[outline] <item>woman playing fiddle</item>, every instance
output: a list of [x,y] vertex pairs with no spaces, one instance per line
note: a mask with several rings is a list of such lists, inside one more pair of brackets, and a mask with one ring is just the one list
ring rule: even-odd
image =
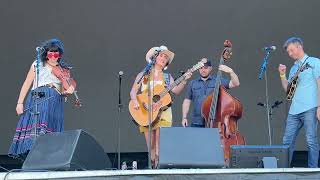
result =
[[[62,57],[64,52],[63,43],[57,39],[50,39],[42,44],[40,54],[40,61],[34,61],[31,66],[21,89],[16,108],[17,115],[21,115],[13,138],[13,141],[8,152],[9,156],[24,159],[34,143],[35,136],[53,132],[61,132],[64,128],[63,94],[73,94],[75,87],[70,85],[68,89],[63,89],[61,80],[52,73],[52,69],[57,66],[67,69],[70,69],[63,61]],[[35,107],[37,107],[37,113],[35,113]],[[29,90],[32,84],[32,87],[30,91]]]

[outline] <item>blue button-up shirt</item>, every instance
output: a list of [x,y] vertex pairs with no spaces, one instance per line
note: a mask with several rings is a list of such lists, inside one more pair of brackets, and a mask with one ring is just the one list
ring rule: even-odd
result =
[[311,67],[305,70],[299,74],[297,87],[294,95],[292,101],[289,112],[289,114],[295,115],[306,111],[318,106],[318,93],[317,80],[320,76],[320,59],[314,57],[310,57],[306,55],[303,58],[295,62],[293,66],[291,67],[288,79],[288,80],[290,84],[291,79],[302,65],[306,63],[308,63]]
[[[200,77],[194,80],[190,81],[187,88],[186,99],[188,99],[192,101],[193,108],[192,119],[192,123],[198,125],[204,125],[204,120],[202,116],[201,115],[201,110],[202,104],[206,97],[212,93],[214,89],[216,80],[216,76],[209,76],[207,80],[203,81]],[[230,80],[223,78],[221,78],[221,83],[224,87],[229,88],[229,84]]]

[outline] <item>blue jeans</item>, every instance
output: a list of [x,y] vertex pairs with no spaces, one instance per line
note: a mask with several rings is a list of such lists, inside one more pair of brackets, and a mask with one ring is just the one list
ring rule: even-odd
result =
[[289,146],[289,161],[291,164],[294,149],[295,147],[295,141],[300,129],[304,126],[305,132],[305,137],[307,142],[308,150],[308,167],[317,168],[318,166],[319,151],[319,147],[317,135],[317,129],[318,121],[316,115],[317,111],[317,107],[316,107],[302,113],[294,115],[290,114],[288,114],[286,127],[283,139],[283,144]]

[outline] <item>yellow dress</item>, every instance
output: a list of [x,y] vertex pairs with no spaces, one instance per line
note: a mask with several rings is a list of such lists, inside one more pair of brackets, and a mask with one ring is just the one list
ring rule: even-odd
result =
[[[161,127],[171,127],[172,125],[172,111],[170,106],[169,108],[162,112],[161,113],[159,120],[155,123],[153,124],[152,129],[153,130],[154,130]],[[165,81],[163,73],[161,73],[157,76],[163,78],[156,80],[151,80],[150,85],[152,87],[156,85],[161,85],[165,86]],[[149,91],[148,90],[148,83],[142,83],[141,88],[141,92]],[[140,126],[139,128],[141,133],[148,131],[148,127]],[[151,72],[151,79],[152,79],[153,75]]]

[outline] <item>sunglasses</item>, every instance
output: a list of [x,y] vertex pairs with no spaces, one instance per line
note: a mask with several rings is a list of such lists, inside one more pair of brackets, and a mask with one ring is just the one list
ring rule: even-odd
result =
[[60,53],[58,52],[47,52],[47,58],[54,58],[52,57],[56,58],[60,58]]

